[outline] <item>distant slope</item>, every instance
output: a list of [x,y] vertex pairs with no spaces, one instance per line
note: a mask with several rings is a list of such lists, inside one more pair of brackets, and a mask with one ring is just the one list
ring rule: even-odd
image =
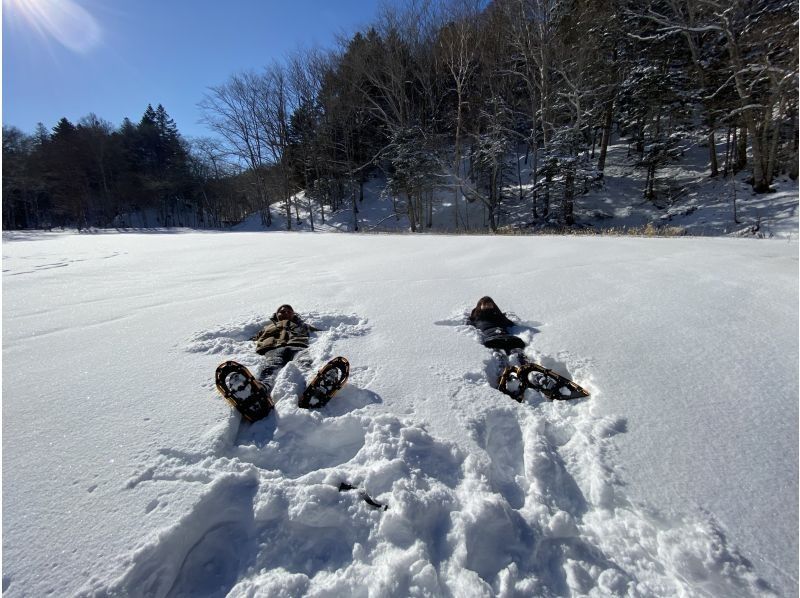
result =
[[[602,185],[575,199],[575,215],[578,228],[600,231],[612,229],[619,233],[629,229],[641,231],[647,225],[654,234],[658,228],[668,235],[784,237],[798,238],[798,183],[785,176],[778,176],[773,185],[775,193],[755,195],[747,182],[748,172],[744,171],[733,177],[708,178],[708,149],[699,143],[688,140],[681,143],[679,160],[656,171],[656,199],[644,200],[645,168],[636,165],[636,155],[628,156],[628,146],[619,142],[610,146]],[[385,195],[383,178],[369,180],[365,186],[364,201],[358,203],[358,225],[360,231],[401,232],[409,230],[408,217],[395,215],[391,199]],[[519,188],[514,185],[507,186],[507,197],[501,209],[500,225],[503,229],[534,233],[538,228],[531,228],[530,165],[524,164],[524,155],[521,166],[524,200],[518,200]],[[442,190],[438,192],[433,208],[433,223],[429,230],[436,232],[455,232],[454,192]],[[352,231],[354,227],[353,205],[349,203],[335,214],[327,214],[323,225],[318,210],[314,211],[315,231]],[[467,203],[462,197],[459,201],[458,210],[462,232],[466,221],[471,232],[488,231],[488,223],[484,208],[479,202]],[[302,192],[299,201],[302,222],[292,221],[292,230],[311,230]],[[232,230],[238,231],[265,230],[255,213]],[[273,230],[287,230],[285,214],[280,205],[273,205]],[[718,152],[723,154],[725,146],[719,145]],[[737,206],[734,220],[734,197]]]

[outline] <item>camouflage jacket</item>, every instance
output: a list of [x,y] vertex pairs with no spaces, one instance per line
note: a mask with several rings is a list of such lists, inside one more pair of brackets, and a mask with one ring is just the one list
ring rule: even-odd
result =
[[284,347],[291,347],[300,349],[308,347],[310,334],[317,329],[297,318],[290,320],[283,320],[271,319],[251,340],[256,341],[256,353],[263,354],[273,349]]

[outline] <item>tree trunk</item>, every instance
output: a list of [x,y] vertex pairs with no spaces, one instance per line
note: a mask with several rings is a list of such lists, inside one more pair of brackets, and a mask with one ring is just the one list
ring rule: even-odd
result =
[[747,130],[745,126],[740,126],[735,131],[735,135],[738,139],[735,143],[736,151],[736,158],[734,164],[734,172],[738,172],[746,168],[747,162]]
[[414,202],[412,193],[406,191],[407,207],[407,213],[411,230],[412,233],[416,231],[416,212],[414,206]]
[[[769,180],[771,184],[776,169],[777,151],[780,134],[780,126],[777,118],[772,121],[773,127],[773,132],[769,150],[769,154],[767,162],[767,171]],[[778,111],[778,119],[784,110],[785,104],[784,99],[781,99]]]
[[708,136],[710,164],[710,177],[714,178],[714,177],[718,176],[718,162],[716,149],[715,130],[713,123],[711,123]]
[[[758,193],[763,193],[769,191],[769,177],[767,172],[765,172],[765,161],[763,140],[759,134],[756,122],[752,114],[747,114],[745,118],[748,127],[748,131],[751,142],[751,147],[753,154],[753,190]],[[751,112],[751,109],[746,112]]]
[[537,206],[538,194],[538,144],[534,133],[533,148],[533,154],[531,180],[533,184],[532,197],[532,216],[535,222],[538,218],[538,210]]
[[[732,144],[731,138],[732,132],[733,127],[728,127],[726,138],[725,153],[725,157],[723,169],[723,177],[727,177],[731,169],[731,161],[733,149]],[[734,144],[735,142],[735,136],[734,138]]]
[[351,195],[352,199],[353,211],[353,215],[354,231],[357,232],[359,231],[358,218],[358,209],[354,191]]
[[568,172],[565,176],[564,206],[563,211],[564,223],[568,226],[572,226],[574,223],[574,175],[572,172]]
[[459,227],[459,214],[458,201],[462,190],[460,182],[461,162],[460,135],[461,137],[462,103],[462,92],[460,86],[458,88],[458,98],[456,126],[454,145],[454,172],[456,179],[456,184],[454,190],[454,198],[453,202],[454,208],[454,223],[456,232]]
[[603,130],[597,168],[600,173],[602,178],[604,171],[608,147],[610,140],[613,118],[613,101],[608,104],[604,115]]
[[306,202],[308,213],[310,229],[313,233],[314,229],[313,202],[312,198],[309,194],[310,187],[308,166],[305,163],[304,168],[304,183]]
[[791,179],[796,181],[798,178],[798,166],[799,162],[798,149],[798,118],[793,119],[792,136],[792,147],[789,171],[789,175]]

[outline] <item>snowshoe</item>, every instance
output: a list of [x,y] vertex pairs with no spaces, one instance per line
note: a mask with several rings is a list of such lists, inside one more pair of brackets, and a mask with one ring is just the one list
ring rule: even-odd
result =
[[526,385],[523,378],[520,375],[520,367],[516,366],[506,366],[502,372],[498,382],[498,390],[519,402],[523,401]]
[[299,404],[300,408],[321,408],[343,387],[347,380],[349,375],[349,363],[345,357],[336,357],[330,361],[318,371],[316,375],[304,392],[300,399]]
[[234,361],[226,361],[218,366],[215,377],[217,389],[228,402],[241,413],[244,418],[251,422],[257,421],[267,416],[274,406],[267,388],[255,379],[249,370],[244,366]]
[[527,363],[517,368],[517,374],[525,388],[532,388],[551,400],[567,400],[588,397],[590,393],[569,379],[536,363]]

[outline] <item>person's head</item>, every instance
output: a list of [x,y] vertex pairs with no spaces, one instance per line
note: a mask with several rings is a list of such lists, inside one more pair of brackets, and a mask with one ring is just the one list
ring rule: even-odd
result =
[[483,296],[478,302],[471,312],[470,315],[470,319],[474,320],[482,314],[489,312],[499,313],[500,312],[499,308],[492,298],[488,296]]
[[276,311],[276,316],[278,320],[291,320],[295,317],[295,313],[291,305],[285,304],[279,307]]
[[499,309],[497,305],[492,298],[488,296],[483,296],[478,302],[476,306],[476,310],[480,311],[494,309]]

